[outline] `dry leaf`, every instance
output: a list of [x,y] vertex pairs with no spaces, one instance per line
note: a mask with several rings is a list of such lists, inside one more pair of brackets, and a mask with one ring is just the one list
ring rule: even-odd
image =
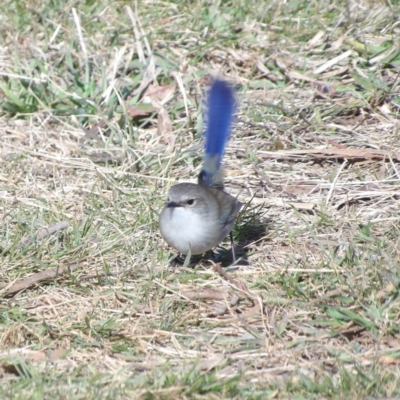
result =
[[133,118],[140,116],[146,116],[151,114],[155,112],[157,110],[154,107],[144,108],[132,106],[128,108],[127,112],[130,117]]
[[157,134],[159,137],[168,138],[168,142],[171,135],[172,129],[172,123],[168,114],[167,110],[163,107],[159,109],[158,115],[158,119]]
[[400,360],[397,358],[396,358],[389,356],[383,356],[379,357],[379,363],[390,365],[395,364],[399,364]]
[[170,100],[171,100],[175,93],[176,89],[176,84],[175,83],[165,86],[155,86],[150,84],[143,96],[143,102],[147,103],[151,103],[155,108],[159,109],[164,105]]
[[182,292],[182,295],[187,298],[191,300],[224,300],[230,297],[227,291],[222,291],[206,288],[199,288],[201,289],[186,291]]

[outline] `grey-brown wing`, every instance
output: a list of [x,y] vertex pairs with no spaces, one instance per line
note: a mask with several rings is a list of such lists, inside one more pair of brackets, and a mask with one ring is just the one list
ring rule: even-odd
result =
[[235,220],[236,216],[240,210],[243,204],[234,197],[224,191],[213,188],[210,188],[216,197],[221,208],[220,219],[220,223],[224,226],[229,228],[228,233],[233,227]]

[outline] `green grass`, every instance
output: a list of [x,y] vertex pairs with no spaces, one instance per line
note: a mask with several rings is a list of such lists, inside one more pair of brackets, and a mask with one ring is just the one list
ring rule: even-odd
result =
[[[6,2],[0,13],[0,248],[0,398],[30,399],[268,399],[379,398],[400,397],[400,331],[399,92],[398,2],[348,1],[224,1],[213,3],[198,0],[193,2],[150,2],[126,3]],[[246,204],[233,231],[242,258],[236,269],[229,267],[229,240],[217,249],[230,281],[214,268],[211,256],[193,263],[193,268],[168,267],[175,254],[163,241],[158,230],[158,215],[169,187],[176,182],[195,179],[202,161],[201,144],[205,89],[210,73],[223,75],[237,88],[238,114],[224,162],[227,190]],[[21,246],[22,240],[62,221],[68,221],[68,228]],[[330,65],[326,63],[350,50],[347,56]],[[47,270],[55,274],[28,282]],[[23,284],[23,290],[13,291],[13,284]]]

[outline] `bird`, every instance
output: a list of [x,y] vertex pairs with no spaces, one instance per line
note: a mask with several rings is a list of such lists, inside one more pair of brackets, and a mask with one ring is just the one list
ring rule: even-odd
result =
[[208,97],[207,127],[204,133],[205,141],[203,166],[198,177],[197,183],[178,183],[170,188],[167,200],[159,216],[159,226],[161,234],[166,242],[180,253],[186,255],[196,255],[204,253],[217,246],[230,234],[232,247],[233,261],[235,261],[232,232],[236,217],[243,204],[231,195],[224,191],[224,176],[221,164],[227,142],[229,138],[236,102],[233,89],[225,80],[218,78],[212,82]]

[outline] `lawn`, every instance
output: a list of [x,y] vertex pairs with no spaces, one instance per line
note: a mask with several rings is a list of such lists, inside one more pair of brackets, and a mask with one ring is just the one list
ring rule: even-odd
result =
[[[131,2],[5,1],[0,10],[0,398],[9,399],[371,399],[400,397],[400,4],[398,0],[322,0],[142,1]],[[195,182],[202,164],[202,137],[207,89],[213,77],[223,77],[234,86],[238,103],[236,116],[224,160],[226,190],[244,203],[233,232],[239,261],[232,265],[229,238],[210,254],[194,259],[188,267],[170,265],[177,253],[163,241],[158,229],[158,216],[170,187],[177,182]]]

